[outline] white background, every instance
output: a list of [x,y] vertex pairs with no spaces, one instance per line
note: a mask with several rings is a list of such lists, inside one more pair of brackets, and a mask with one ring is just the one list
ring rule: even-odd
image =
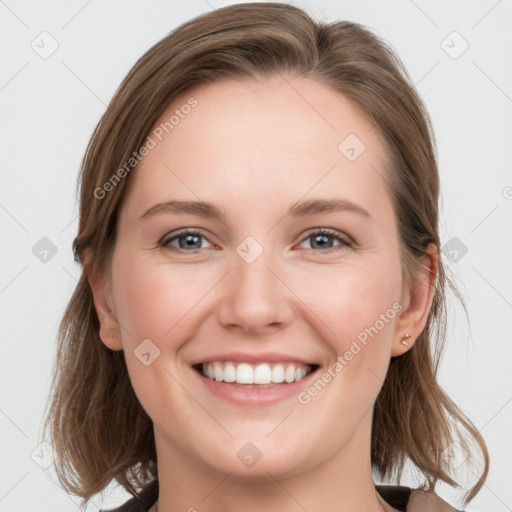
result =
[[[47,2],[5,0],[0,2],[1,73],[0,77],[1,149],[0,221],[2,230],[0,277],[1,334],[0,383],[0,512],[78,511],[75,503],[30,456],[38,445],[43,410],[48,394],[58,324],[81,269],[73,260],[71,244],[77,230],[75,186],[79,163],[93,129],[123,77],[145,51],[183,21],[231,2],[192,0],[178,4],[167,1],[134,2],[90,1]],[[430,112],[438,140],[439,163],[442,181],[442,244],[456,236],[468,249],[458,262],[448,262],[449,269],[462,290],[469,306],[470,328],[455,303],[440,377],[442,384],[483,433],[491,450],[492,468],[487,484],[470,506],[470,510],[499,512],[512,511],[512,490],[508,460],[512,455],[512,340],[510,334],[512,311],[511,221],[512,217],[512,66],[512,4],[511,0],[451,1],[400,0],[395,1],[333,1],[293,2],[323,20],[348,19],[364,23],[391,44],[401,57]],[[59,43],[56,51],[44,60],[31,47],[32,41],[40,42],[44,30]],[[58,252],[44,264],[32,253],[32,248],[42,237],[50,238]],[[437,492],[456,506],[461,493],[440,485]],[[118,490],[106,495],[103,507],[124,503],[125,495]],[[457,54],[465,42],[451,32],[457,31],[470,47],[455,59],[444,50]],[[96,511],[102,500],[98,496],[87,510]]]

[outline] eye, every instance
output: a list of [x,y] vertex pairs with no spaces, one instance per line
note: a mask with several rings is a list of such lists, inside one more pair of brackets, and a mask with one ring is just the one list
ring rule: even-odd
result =
[[[323,228],[311,231],[305,239],[300,243],[310,242],[313,250],[318,249],[316,252],[329,253],[348,247],[352,247],[353,243],[349,237],[335,230]],[[202,245],[202,240],[208,240],[205,236],[198,231],[186,228],[162,239],[159,243],[159,246],[172,251],[193,253],[205,248]],[[339,243],[334,245],[333,240]]]
[[[321,250],[315,252],[330,253],[342,249],[345,247],[352,247],[353,243],[347,236],[335,230],[324,228],[310,232],[309,234],[301,243],[309,241],[312,245],[312,249],[320,248]],[[333,239],[339,242],[339,244],[333,246]]]
[[[177,251],[194,252],[203,248],[201,242],[202,239],[207,241],[206,237],[197,231],[186,229],[178,232],[167,238],[164,237],[159,243],[160,246],[173,251]],[[175,240],[178,246],[172,244]]]

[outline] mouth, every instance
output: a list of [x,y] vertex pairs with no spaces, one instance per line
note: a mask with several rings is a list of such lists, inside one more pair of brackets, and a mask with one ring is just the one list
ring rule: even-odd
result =
[[211,362],[199,363],[192,366],[194,370],[207,380],[227,384],[231,386],[248,389],[255,388],[261,389],[287,386],[298,383],[319,369],[319,365],[315,364],[310,365],[294,362],[274,362],[251,364],[245,362],[225,361],[209,361]]

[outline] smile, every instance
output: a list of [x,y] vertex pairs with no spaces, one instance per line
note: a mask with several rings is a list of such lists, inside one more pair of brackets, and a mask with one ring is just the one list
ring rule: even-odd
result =
[[308,386],[320,366],[299,361],[287,361],[276,357],[270,358],[275,360],[265,362],[264,358],[260,356],[250,362],[246,361],[251,357],[243,357],[244,361],[235,361],[229,357],[218,360],[213,358],[206,362],[198,362],[191,366],[192,372],[199,379],[200,383],[210,396],[214,396],[237,406],[248,407],[267,407],[287,399],[294,400],[301,391]]
[[194,366],[206,378],[220,382],[229,383],[235,385],[241,385],[245,387],[271,387],[275,385],[284,383],[289,384],[300,381],[316,369],[316,365],[308,365],[297,363],[269,363],[251,364],[240,362],[216,362],[204,363]]

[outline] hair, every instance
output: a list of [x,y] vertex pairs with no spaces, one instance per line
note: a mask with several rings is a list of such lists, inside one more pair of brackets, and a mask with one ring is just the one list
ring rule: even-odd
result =
[[152,422],[135,395],[128,374],[123,351],[111,351],[100,341],[99,322],[87,276],[108,273],[116,237],[117,216],[133,180],[132,172],[118,180],[102,198],[96,193],[142,146],[157,121],[180,92],[223,79],[259,79],[289,73],[325,84],[353,102],[377,127],[387,150],[386,186],[393,201],[399,235],[400,255],[404,283],[411,284],[429,242],[436,245],[439,257],[433,300],[426,327],[409,351],[391,359],[388,372],[374,407],[371,444],[371,462],[381,477],[400,479],[407,461],[412,462],[424,479],[423,489],[432,490],[439,480],[458,488],[445,449],[457,441],[475,462],[475,445],[484,464],[477,482],[464,497],[467,504],[483,486],[490,466],[486,444],[475,426],[444,392],[436,377],[446,332],[446,291],[448,285],[461,298],[443,265],[438,228],[439,179],[433,131],[428,113],[401,61],[386,43],[361,24],[349,21],[317,22],[299,8],[277,3],[231,5],[200,16],[179,26],[145,53],[132,68],[116,92],[93,133],[83,158],[76,190],[80,195],[79,229],[72,245],[76,261],[82,264],[82,273],[60,323],[50,399],[43,424],[56,455],[55,470],[62,486],[85,503],[115,480],[132,494],[157,477],[156,452]]

